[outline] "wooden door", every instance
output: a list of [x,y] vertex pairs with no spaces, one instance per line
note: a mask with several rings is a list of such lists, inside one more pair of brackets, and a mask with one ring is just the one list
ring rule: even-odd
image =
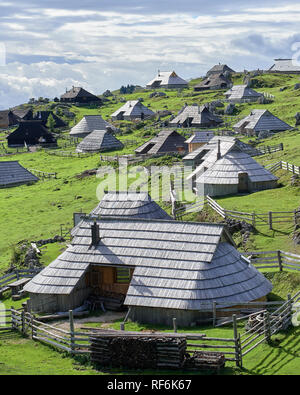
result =
[[249,191],[248,184],[248,173],[239,173],[238,176],[239,183],[238,184],[238,192],[244,193],[242,192],[247,192]]

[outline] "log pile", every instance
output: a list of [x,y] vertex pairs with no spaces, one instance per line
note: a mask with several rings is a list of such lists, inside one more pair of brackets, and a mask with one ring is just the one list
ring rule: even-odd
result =
[[104,336],[98,335],[90,337],[91,347],[91,362],[104,366],[134,368],[144,369],[151,368],[171,368],[178,369],[183,367],[186,350],[186,338],[148,336],[132,336],[120,335]]
[[225,367],[225,357],[223,353],[217,352],[213,352],[195,351],[191,357],[188,353],[185,360],[184,368],[191,370],[218,370]]

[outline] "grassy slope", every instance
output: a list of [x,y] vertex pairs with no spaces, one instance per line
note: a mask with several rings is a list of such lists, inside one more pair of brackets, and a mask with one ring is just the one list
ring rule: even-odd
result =
[[[0,272],[6,268],[10,257],[10,244],[14,244],[23,239],[34,240],[51,237],[59,233],[60,224],[71,227],[73,212],[82,210],[87,213],[97,204],[96,189],[98,181],[94,176],[79,180],[73,176],[85,170],[98,167],[99,162],[98,155],[82,159],[50,156],[41,151],[31,154],[20,154],[9,157],[2,157],[0,160],[19,160],[21,164],[28,168],[33,168],[49,172],[57,171],[59,179],[41,182],[29,187],[24,186],[0,191],[0,233]],[[2,359],[4,366],[0,365],[0,373],[20,373],[29,374],[33,372],[55,374],[56,372],[72,374],[91,374],[96,373],[88,367],[79,372],[69,358],[64,358],[47,347],[34,343],[40,353],[35,353],[30,340],[25,340],[17,336],[10,339],[1,340]],[[299,347],[296,343],[296,329],[287,334],[277,335],[281,347],[261,346],[247,357],[248,374],[296,374],[299,363]],[[298,77],[267,75],[259,78],[269,87],[256,89],[261,92],[266,91],[275,95],[275,101],[269,105],[243,104],[238,106],[239,117],[246,115],[254,108],[267,108],[288,123],[294,126],[294,115],[299,109],[299,92],[293,90],[293,86],[298,81]],[[293,209],[298,203],[299,190],[288,187],[288,177],[280,172],[284,186],[272,191],[266,191],[242,197],[230,197],[219,199],[221,204],[230,209],[250,211],[253,206],[257,207],[256,211],[267,211],[271,209]],[[121,95],[127,100],[133,100],[142,97],[146,105],[155,110],[170,109],[174,114],[186,103],[202,103],[223,98],[222,92],[199,93],[195,96],[191,88],[180,93],[176,91],[166,91],[168,97],[149,99],[149,91],[135,93],[131,95]],[[262,144],[272,144],[284,143],[285,151],[257,158],[263,164],[284,160],[300,165],[300,157],[298,150],[300,140],[298,132],[280,133],[271,139],[266,140]],[[283,249],[300,252],[298,248],[294,248],[290,240],[291,229],[282,228],[276,232],[270,232],[263,228],[254,238],[253,245],[258,249]],[[287,292],[295,292],[299,287],[298,277],[288,277],[283,282],[283,276],[274,278],[274,274],[269,274],[272,278],[275,295],[285,297]],[[123,104],[119,102],[110,102],[100,109],[72,108],[76,115],[75,124],[86,114],[99,114],[108,119],[110,114]],[[59,254],[64,245],[48,245],[44,251],[43,261],[46,265]],[[138,145],[146,140],[145,131],[135,130],[130,134],[121,136],[121,140],[136,139]],[[135,146],[124,148],[123,153],[130,153],[134,151]],[[236,374],[231,366],[224,374]],[[279,93],[279,87],[288,86],[285,91]],[[237,75],[234,82],[241,83],[241,78]],[[6,304],[15,305],[8,298]],[[154,133],[150,126],[149,134]]]

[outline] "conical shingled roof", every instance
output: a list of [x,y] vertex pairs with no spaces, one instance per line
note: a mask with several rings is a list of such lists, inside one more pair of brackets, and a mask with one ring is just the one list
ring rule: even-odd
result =
[[113,192],[111,191],[106,193],[96,208],[92,210],[91,215],[100,215],[101,217],[128,217],[133,218],[156,219],[173,219],[154,201],[153,201],[147,192],[141,192],[137,193],[133,192]]
[[107,130],[105,129],[110,128],[115,131],[115,127],[111,124],[103,119],[100,115],[85,115],[79,123],[72,128],[69,134],[72,137],[84,138],[85,137],[90,133],[95,130]]
[[122,149],[124,146],[112,133],[106,130],[95,130],[87,135],[78,145],[75,152],[102,152],[112,150]]

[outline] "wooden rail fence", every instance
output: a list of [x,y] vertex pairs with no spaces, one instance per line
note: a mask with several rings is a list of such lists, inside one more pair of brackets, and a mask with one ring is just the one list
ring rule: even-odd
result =
[[292,211],[286,211],[278,212],[270,211],[267,213],[245,212],[230,210],[224,208],[217,203],[217,202],[207,195],[204,199],[199,198],[197,202],[193,204],[188,204],[173,210],[173,215],[175,219],[183,218],[182,217],[191,213],[196,212],[203,208],[204,206],[208,206],[218,213],[221,217],[225,219],[230,218],[249,223],[254,227],[258,225],[263,226],[269,226],[269,230],[273,230],[275,224],[289,223],[292,225],[297,225],[300,220],[300,209],[296,209]]
[[23,269],[25,270],[16,270],[1,277],[0,278],[0,298],[4,292],[8,290],[9,290],[8,284],[15,280],[19,280],[23,278],[32,278],[41,270],[39,269],[33,269],[27,270]]
[[52,178],[56,179],[57,178],[57,174],[56,172],[52,173],[50,173],[34,169],[28,169],[29,171],[38,177],[44,179],[48,179]]
[[266,166],[264,167],[267,169],[271,172],[274,172],[280,169],[281,169],[285,170],[294,174],[300,175],[300,166],[297,166],[288,162],[280,161],[279,162],[273,163]]
[[[281,302],[254,302],[250,303],[232,302],[235,306],[240,305],[256,306],[259,310],[254,313],[238,316],[235,310],[226,308],[227,313],[226,320],[221,325],[232,324],[233,336],[228,338],[209,337],[202,333],[177,333],[176,317],[173,321],[174,334],[162,332],[150,333],[150,336],[158,338],[175,337],[182,337],[186,342],[186,350],[191,356],[195,356],[201,350],[209,358],[221,353],[225,360],[235,362],[236,366],[242,367],[244,357],[264,341],[270,342],[272,336],[282,329],[286,329],[291,323],[294,305],[300,301],[300,290],[292,297],[288,296],[287,301]],[[29,336],[33,339],[74,355],[82,354],[90,355],[93,350],[93,338],[131,337],[135,338],[148,336],[145,332],[131,332],[125,331],[125,322],[121,324],[121,331],[90,328],[85,328],[88,332],[82,332],[75,330],[73,311],[69,310],[69,328],[65,329],[43,322],[30,312],[23,309],[17,310],[12,307],[7,310],[0,310],[0,330],[16,330],[25,335]],[[255,317],[258,321],[244,332],[239,332],[237,321]],[[164,359],[172,363],[172,355],[168,356],[168,350],[164,350]],[[216,309],[217,305],[214,301],[212,309]],[[227,314],[231,310],[235,314]],[[215,321],[214,326],[219,326]],[[237,307],[241,311],[241,306]]]

